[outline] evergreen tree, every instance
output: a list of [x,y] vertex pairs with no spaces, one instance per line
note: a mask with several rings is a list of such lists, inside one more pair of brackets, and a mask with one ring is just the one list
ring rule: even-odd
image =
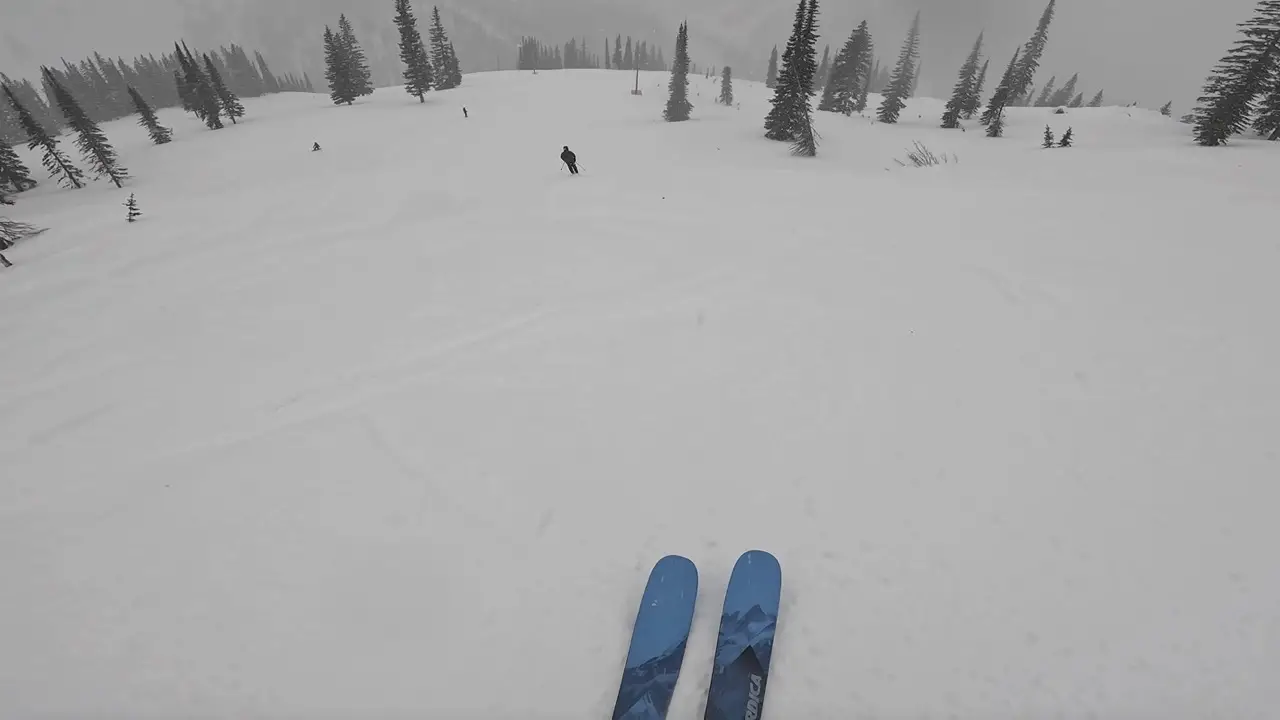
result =
[[1048,101],[1048,106],[1053,107],[1061,107],[1067,105],[1075,95],[1078,81],[1078,74],[1074,74],[1065,85],[1051,96]]
[[771,140],[790,141],[795,140],[795,123],[800,113],[802,81],[804,70],[804,61],[800,56],[803,48],[805,28],[808,16],[807,0],[799,0],[792,33],[782,56],[781,66],[776,79],[774,96],[771,100],[772,107],[765,120],[766,137]]
[[798,113],[792,124],[794,135],[791,151],[793,155],[807,157],[816,156],[817,135],[813,127],[810,105],[810,99],[815,93],[817,58],[816,46],[818,39],[818,29],[819,0],[809,0],[801,43],[797,56],[799,60],[797,78],[800,84],[797,107]]
[[861,83],[861,88],[853,108],[853,112],[862,113],[868,108],[868,96],[872,86],[877,80],[880,71],[878,59],[874,67],[870,65],[871,59],[874,55],[874,48],[871,44],[872,42],[869,32],[867,36],[868,49],[867,67],[873,67],[863,83]]
[[609,40],[606,35],[605,40],[605,49],[604,53],[605,69],[612,69],[612,57],[610,53]]
[[1044,86],[1034,104],[1037,107],[1044,107],[1049,104],[1049,101],[1055,90],[1056,76],[1051,76],[1049,82]]
[[446,69],[447,73],[445,79],[448,88],[455,88],[460,86],[462,82],[462,75],[460,69],[460,64],[452,43],[447,44]]
[[[1272,141],[1280,139],[1280,72],[1278,72],[1273,80],[1269,91],[1264,98],[1253,128],[1260,134],[1265,136]],[[1171,103],[1161,110],[1167,115],[1171,115]]]
[[279,81],[270,69],[265,59],[260,52],[255,52],[255,59],[259,69],[264,85],[266,93],[277,93],[281,91]]
[[437,81],[437,88],[442,90],[454,87],[451,83],[449,42],[437,5],[433,9],[432,24],[430,30],[431,54],[434,76]]
[[831,67],[830,62],[830,46],[826,45],[821,62],[816,71],[814,85],[816,89],[825,89],[829,81]]
[[632,38],[628,35],[626,42],[626,44],[622,62],[623,64],[622,69],[627,70],[631,70],[635,69],[635,63],[632,52]]
[[678,33],[669,86],[669,98],[664,113],[664,119],[669,122],[676,122],[688,120],[693,107],[687,98],[687,76],[689,71],[688,40],[687,22],[681,24]]
[[1043,145],[1044,148],[1052,148],[1054,145],[1055,137],[1049,125],[1046,125],[1044,134]]
[[951,98],[946,105],[945,111],[942,117],[942,127],[950,129],[958,128],[960,119],[967,109],[976,106],[978,75],[979,70],[978,65],[981,55],[984,34],[981,32],[970,53],[959,72],[959,76]]
[[123,180],[129,177],[127,169],[120,165],[116,153],[99,127],[88,115],[72,95],[58,82],[46,66],[43,70],[46,79],[54,91],[56,102],[66,118],[68,125],[77,135],[76,144],[85,160],[95,172],[98,178],[106,176],[120,188]]
[[1026,44],[1022,54],[1021,59],[1010,84],[1010,101],[1024,97],[1032,84],[1047,42],[1048,29],[1054,15],[1056,0],[1049,0],[1040,20],[1036,31]]
[[836,98],[837,110],[847,116],[855,112],[863,112],[867,104],[868,88],[872,80],[871,76],[874,51],[874,43],[865,19],[855,29],[845,47],[847,51],[847,63],[842,75],[838,92]]
[[771,54],[766,77],[766,87],[770,89],[776,88],[778,76],[778,59],[779,59],[777,46],[775,45]]
[[988,124],[987,137],[1002,137],[1004,126],[1004,106],[1000,106]]
[[615,39],[613,59],[613,68],[620,70],[625,69],[623,66],[622,43],[621,35],[619,34]]
[[719,99],[720,103],[727,106],[732,106],[734,102],[732,83],[732,70],[730,66],[724,66],[721,78],[721,93]]
[[239,99],[226,85],[220,73],[207,53],[204,58],[211,88],[216,96],[222,111],[233,123],[237,125],[237,118],[244,116],[245,110]]
[[1073,139],[1073,131],[1070,127],[1064,134],[1061,139],[1059,143],[1059,147],[1071,147]]
[[[1196,112],[1195,138],[1199,144],[1211,146],[1223,144],[1233,135],[1245,131],[1258,95],[1268,93],[1274,84],[1273,79],[1280,54],[1280,0],[1261,0],[1251,18],[1240,26],[1242,36],[1215,68],[1205,87]],[[1270,126],[1269,113],[1264,112],[1259,119],[1264,127]]]
[[1101,107],[1102,105],[1104,95],[1102,90],[1100,90],[1089,103],[1088,107],[1094,108]]
[[1076,94],[1068,104],[1067,107],[1070,108],[1079,108],[1083,106],[1083,92]]
[[363,96],[372,94],[374,89],[371,72],[364,51],[358,41],[351,24],[343,13],[339,18],[340,38],[340,43],[343,49],[352,87],[357,96]]
[[352,104],[358,95],[355,89],[350,73],[350,68],[344,47],[339,37],[333,33],[330,28],[326,26],[324,36],[325,59],[326,65],[326,78],[330,87],[330,96],[334,104]]
[[989,125],[997,116],[1002,117],[1004,109],[1009,105],[1012,95],[1012,86],[1016,81],[1015,76],[1018,70],[1018,62],[1022,48],[1018,48],[1015,53],[980,120],[982,124]]
[[192,82],[192,68],[189,60],[179,45],[175,42],[175,57],[180,67],[174,70],[175,85],[183,107],[184,111],[191,112],[199,116],[201,110],[197,100],[196,87]]
[[1171,117],[1172,113],[1171,109],[1172,101],[1169,101],[1164,105],[1160,108],[1160,112],[1163,116],[1167,117]]
[[405,66],[403,73],[407,93],[418,98],[421,104],[425,102],[425,95],[433,86],[433,75],[430,59],[427,53],[409,0],[395,0],[395,23],[399,31],[400,39],[399,43],[400,57]]
[[0,192],[4,191],[6,187],[12,188],[14,192],[22,192],[36,186],[37,182],[30,177],[30,171],[7,142],[0,142]]
[[130,85],[128,90],[137,111],[140,117],[139,124],[147,129],[150,137],[155,144],[159,145],[169,143],[172,138],[172,131],[168,128],[161,125],[155,112],[137,90]]
[[127,221],[131,223],[135,222],[142,214],[138,207],[134,194],[132,192],[127,201],[123,203],[127,210]]
[[915,74],[915,64],[919,47],[919,26],[920,14],[918,10],[902,49],[898,61],[878,112],[878,119],[884,123],[896,123],[901,111],[905,106],[905,98],[909,97]]

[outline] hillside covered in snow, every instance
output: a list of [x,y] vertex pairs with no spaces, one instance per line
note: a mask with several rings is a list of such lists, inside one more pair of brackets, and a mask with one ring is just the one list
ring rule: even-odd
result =
[[[662,554],[681,553],[697,563],[702,585],[672,718],[701,717],[726,576],[741,551],[765,548],[781,560],[784,584],[766,718],[1267,718],[1280,703],[1280,575],[1276,570],[1280,403],[1276,211],[1280,145],[1241,139],[1224,148],[1194,147],[1187,126],[1140,108],[1010,108],[1005,138],[937,127],[941,101],[912,99],[897,126],[817,112],[820,156],[801,160],[761,135],[769,91],[740,81],[736,107],[716,106],[713,80],[692,80],[693,122],[663,124],[666,74],[643,74],[638,98],[626,72],[482,73],[422,104],[395,87],[339,108],[320,95],[284,94],[250,100],[241,124],[213,134],[178,110],[161,111],[176,141],[155,147],[130,119],[104,126],[134,179],[71,192],[45,181],[5,214],[50,230],[17,245],[0,280],[0,718],[602,718],[612,706],[645,574]],[[933,168],[900,165],[916,140],[949,161]],[[1044,126],[1076,138],[1072,148],[1041,149]],[[571,178],[557,159],[564,144],[576,151],[584,174]],[[122,203],[133,192],[144,215],[128,225]]]

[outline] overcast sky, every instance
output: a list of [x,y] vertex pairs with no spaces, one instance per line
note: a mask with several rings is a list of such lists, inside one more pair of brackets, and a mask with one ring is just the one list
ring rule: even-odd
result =
[[[389,39],[392,0],[0,0],[0,72],[33,78],[39,64],[80,58],[95,50],[110,56],[162,51],[180,36],[202,46],[235,42],[262,50],[278,71],[314,69],[319,57],[319,31],[342,11],[351,15],[367,44]],[[665,46],[669,58],[677,22],[688,16],[693,60],[704,65],[733,64],[738,77],[761,78],[772,43],[785,44],[795,6],[791,0],[442,0],[442,6],[466,70],[491,69],[514,62],[514,46],[521,34],[534,34],[546,43],[563,43],[572,36],[585,37],[602,53],[604,36],[631,34]],[[1236,24],[1249,17],[1256,0],[1060,0],[1037,87],[1055,73],[1061,81],[1078,71],[1082,89],[1089,94],[1104,87],[1110,101],[1138,101],[1151,108],[1173,99],[1178,114],[1188,111],[1210,69],[1232,42]],[[924,73],[919,93],[946,97],[965,53],[980,30],[985,30],[993,67],[1003,67],[1015,48],[1031,34],[1047,0],[830,0],[821,7],[822,42],[838,46],[858,21],[869,19],[880,58],[892,62],[915,10],[921,10]],[[427,2],[414,0],[424,16]]]

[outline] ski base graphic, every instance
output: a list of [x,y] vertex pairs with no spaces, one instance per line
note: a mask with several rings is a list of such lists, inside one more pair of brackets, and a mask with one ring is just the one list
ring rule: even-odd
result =
[[689,559],[674,555],[661,558],[651,572],[638,611],[618,696],[612,716],[613,720],[664,720],[671,702],[682,665],[695,607],[698,585],[697,569]]
[[734,566],[726,592],[711,678],[704,720],[758,720],[762,717],[770,662],[779,608],[781,585],[781,568],[775,557],[764,551],[754,550],[743,554]]

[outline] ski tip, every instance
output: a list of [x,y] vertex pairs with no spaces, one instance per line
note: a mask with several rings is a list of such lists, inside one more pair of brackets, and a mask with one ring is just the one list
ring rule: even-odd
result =
[[734,567],[747,565],[754,566],[762,566],[776,568],[780,575],[780,563],[774,555],[767,551],[757,549],[753,549],[742,553]]
[[689,558],[679,555],[672,554],[663,557],[655,563],[655,569],[662,567],[670,568],[679,567],[687,568],[696,574],[696,565]]

